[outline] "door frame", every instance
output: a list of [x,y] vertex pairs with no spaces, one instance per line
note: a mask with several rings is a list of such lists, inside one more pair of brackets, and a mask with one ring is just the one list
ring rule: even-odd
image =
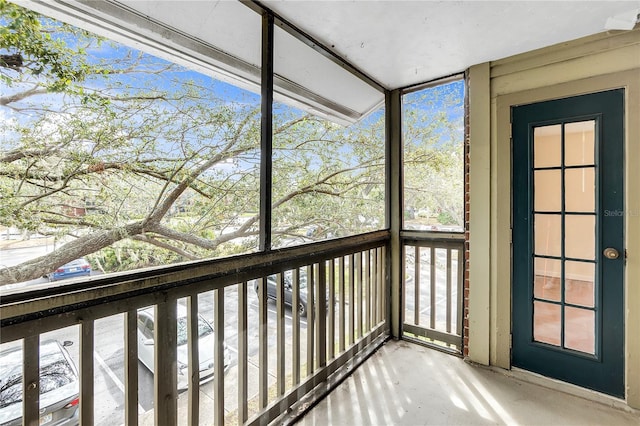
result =
[[624,193],[626,214],[624,228],[627,259],[624,278],[625,300],[625,398],[628,406],[640,408],[640,338],[640,289],[640,285],[628,285],[640,281],[640,253],[631,242],[640,240],[640,195],[633,190],[640,182],[640,159],[640,143],[640,124],[631,118],[640,116],[640,69],[604,75],[551,86],[497,96],[491,112],[495,120],[492,127],[496,130],[491,136],[491,211],[490,254],[491,260],[490,297],[491,305],[489,335],[491,345],[490,358],[491,364],[511,369],[511,311],[512,261],[511,257],[512,199],[498,194],[512,194],[511,175],[511,106],[527,104],[620,88],[625,88],[624,150],[626,154],[625,160]]
[[[606,209],[624,212],[624,168],[620,167],[624,160],[624,88],[514,107],[512,114],[513,190],[512,196],[514,212],[512,239],[512,296],[512,363],[523,368],[619,397],[624,396],[624,257],[609,261],[601,252],[606,247],[614,247],[622,252],[624,245],[624,223],[622,215],[606,215]],[[594,252],[573,253],[580,260],[576,265],[594,267],[590,278],[593,288],[592,305],[575,302],[581,314],[592,312],[592,323],[581,323],[593,333],[592,350],[567,347],[569,333],[566,304],[571,305],[567,294],[560,293],[560,298],[546,297],[534,289],[534,277],[540,272],[536,262],[551,254],[539,245],[539,233],[538,220],[552,217],[558,219],[559,228],[553,234],[551,246],[558,249],[553,255],[557,266],[564,265],[559,272],[559,280],[570,280],[566,258],[571,256],[571,246],[575,251],[577,235],[570,236],[570,220],[593,219],[593,231],[587,232],[591,237],[584,240],[587,245],[593,243]],[[553,125],[556,132],[554,142],[561,154],[550,163],[541,165],[554,167],[551,173],[556,176],[561,187],[553,205],[537,206],[539,188],[543,194],[549,187],[538,187],[536,159],[537,155],[535,129]],[[565,156],[570,149],[565,139],[566,125],[588,121],[593,127],[593,155],[588,161],[567,164]],[[594,181],[588,181],[588,192],[593,197],[591,208],[570,209],[569,171],[591,170]],[[534,298],[547,307],[558,310],[558,341],[546,342],[535,338],[536,328]],[[539,214],[538,210],[552,211],[551,215]],[[549,299],[559,304],[549,305]],[[576,217],[575,212],[583,213]]]

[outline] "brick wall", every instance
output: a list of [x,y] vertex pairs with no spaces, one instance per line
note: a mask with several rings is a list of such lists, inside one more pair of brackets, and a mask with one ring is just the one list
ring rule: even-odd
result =
[[[465,131],[464,142],[464,198],[465,202],[464,207],[465,243],[464,251],[465,255],[463,293],[463,346],[462,350],[464,358],[468,356],[469,349],[468,345],[469,339],[469,281],[469,239],[470,199],[470,187],[469,176],[470,154],[469,125],[469,88],[467,87],[465,91],[464,109],[465,113],[464,122]],[[466,74],[465,81],[468,81]]]

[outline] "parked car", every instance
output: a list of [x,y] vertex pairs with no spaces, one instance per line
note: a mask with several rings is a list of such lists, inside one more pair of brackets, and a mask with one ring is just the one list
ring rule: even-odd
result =
[[89,276],[91,273],[91,266],[87,260],[83,258],[80,258],[65,264],[54,271],[44,276],[50,280],[48,281],[53,281],[80,276]]
[[[299,294],[299,301],[298,308],[299,315],[303,317],[307,315],[307,277],[305,271],[300,271],[299,287],[300,291]],[[286,271],[284,275],[284,288],[285,304],[292,308],[293,300],[292,271]],[[276,284],[276,275],[271,275],[267,277],[267,296],[268,300],[277,301]],[[259,293],[259,284],[260,280],[255,280],[254,284],[254,288],[257,294]],[[328,305],[328,297],[326,302]]]
[[[138,310],[137,319],[138,349],[138,359],[154,374],[154,307]],[[198,313],[198,329],[199,339],[200,385],[214,379],[214,354],[215,336],[213,327]],[[182,305],[178,304],[177,319],[177,341],[178,389],[182,390],[187,388],[189,381],[188,372],[187,321],[187,309]],[[230,355],[226,343],[223,343],[224,347],[223,360],[225,372],[230,364]]]
[[[40,377],[39,384],[40,402],[39,425],[79,425],[79,385],[77,368],[66,348],[74,343],[67,341],[61,343],[56,340],[47,340],[40,343]],[[0,352],[0,424],[4,426],[22,425],[23,375],[23,358],[22,345]]]

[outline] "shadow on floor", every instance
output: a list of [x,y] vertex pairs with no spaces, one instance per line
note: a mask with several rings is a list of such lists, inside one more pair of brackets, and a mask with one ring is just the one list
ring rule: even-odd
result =
[[607,397],[603,397],[603,404],[514,378],[510,374],[472,365],[459,358],[406,342],[390,340],[338,387],[300,420],[297,425],[539,425],[577,425],[640,426],[640,412],[631,412],[606,405]]

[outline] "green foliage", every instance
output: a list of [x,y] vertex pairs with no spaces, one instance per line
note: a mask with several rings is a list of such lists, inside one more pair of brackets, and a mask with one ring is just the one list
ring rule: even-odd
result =
[[463,120],[463,82],[455,82],[413,93],[405,97],[404,132],[404,146],[405,166],[404,170],[405,192],[405,204],[418,211],[426,210],[438,214],[438,222],[443,225],[462,226],[464,215],[464,183]]
[[380,228],[384,222],[384,116],[379,112],[365,121],[346,128],[294,111],[287,112],[279,110],[276,115],[277,125],[282,121],[296,124],[274,137],[274,199],[280,200],[286,197],[291,185],[302,192],[286,203],[274,205],[274,227],[284,233],[315,239],[344,236]]
[[174,253],[147,244],[134,241],[126,241],[107,247],[87,256],[87,260],[91,263],[93,269],[99,270],[106,273],[124,271],[158,265],[170,264],[181,260],[181,257]]
[[460,222],[459,221],[458,219],[453,217],[451,213],[447,211],[446,211],[439,213],[437,219],[439,224],[446,225],[456,225]]
[[[0,135],[0,223],[58,238],[57,253],[76,258],[79,249],[97,269],[112,272],[195,259],[234,255],[258,249],[260,100],[256,97],[180,67],[116,44],[105,43],[98,37],[0,0],[0,51],[23,56],[24,65],[18,69],[0,66],[5,85],[0,92],[0,104],[13,115]],[[273,213],[274,245],[284,245],[311,239],[344,236],[381,228],[384,223],[384,116],[380,111],[358,124],[345,128],[283,105],[277,105],[274,121]],[[440,112],[426,116],[420,108],[409,108],[405,152],[409,168],[405,171],[416,205],[434,206],[434,211],[449,212],[452,217],[450,178],[462,182],[454,173],[460,170],[459,140],[443,138],[443,132],[454,132],[456,125]],[[53,264],[32,269],[29,276],[36,277],[58,266]]]
[[[1,74],[4,82],[9,85],[22,81],[19,77],[19,73],[28,73],[35,77],[51,91],[56,92],[70,90],[74,84],[82,82],[89,74],[106,72],[106,69],[87,61],[86,49],[92,45],[100,45],[100,39],[74,27],[41,17],[40,15],[4,0],[0,0],[0,20],[3,24],[0,28],[0,49],[11,55],[19,55],[22,59],[23,66],[15,68],[13,73],[5,71]],[[0,60],[0,67],[4,64]]]

